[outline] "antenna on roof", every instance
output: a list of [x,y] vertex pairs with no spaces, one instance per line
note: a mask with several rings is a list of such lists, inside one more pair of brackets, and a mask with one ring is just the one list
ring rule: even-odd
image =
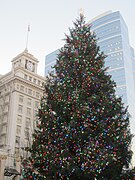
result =
[[25,47],[26,51],[28,49],[28,45],[29,35],[30,29],[30,25],[28,25],[27,34],[26,45],[26,49]]

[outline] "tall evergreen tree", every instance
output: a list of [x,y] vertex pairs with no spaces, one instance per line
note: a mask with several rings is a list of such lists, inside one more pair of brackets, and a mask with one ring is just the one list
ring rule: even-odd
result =
[[44,95],[41,100],[41,106],[38,112],[38,123],[33,136],[33,144],[30,150],[31,155],[29,160],[31,165],[31,170],[24,174],[29,179],[34,179],[34,175],[38,179],[74,180],[111,179],[113,180],[120,179],[123,168],[128,166],[132,157],[132,153],[130,148],[132,136],[129,126],[129,114],[123,103],[121,98],[116,96],[115,91],[116,83],[112,80],[105,67],[104,62],[106,57],[97,44],[97,39],[90,26],[85,23],[85,19],[82,14],[74,23],[74,28],[70,29],[70,35],[66,35],[65,44],[61,49],[57,57],[57,62],[54,68],[56,73],[51,73],[47,78],[44,90]]

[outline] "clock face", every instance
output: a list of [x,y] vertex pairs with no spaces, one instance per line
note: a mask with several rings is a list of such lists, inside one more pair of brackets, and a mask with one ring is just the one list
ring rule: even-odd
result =
[[28,70],[33,71],[34,69],[34,67],[33,63],[29,62],[28,61],[26,66]]

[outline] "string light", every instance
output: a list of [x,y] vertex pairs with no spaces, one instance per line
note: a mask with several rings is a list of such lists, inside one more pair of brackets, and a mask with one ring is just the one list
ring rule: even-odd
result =
[[[41,107],[39,110],[39,123],[35,133],[32,147],[30,151],[31,155],[30,161],[32,166],[30,171],[26,172],[24,176],[28,177],[32,179],[40,177],[40,178],[51,177],[52,179],[67,180],[75,176],[90,175],[94,178],[102,177],[107,168],[111,163],[118,164],[122,167],[126,162],[125,160],[128,153],[131,153],[125,148],[131,139],[131,135],[128,130],[129,120],[129,116],[122,103],[120,98],[116,97],[114,88],[116,85],[111,79],[110,75],[105,74],[106,70],[104,64],[105,55],[99,51],[99,47],[97,45],[95,35],[91,34],[90,27],[85,25],[84,17],[81,17],[75,24],[75,28],[70,31],[71,35],[66,37],[66,43],[58,55],[57,62],[55,68],[55,74],[47,81],[45,86],[46,100],[41,100]],[[37,173],[32,174],[34,169],[35,168]]]

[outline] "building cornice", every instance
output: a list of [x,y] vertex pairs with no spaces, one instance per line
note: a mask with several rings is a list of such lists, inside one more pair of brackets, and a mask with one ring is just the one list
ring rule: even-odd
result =
[[28,53],[28,50],[26,49],[21,53],[17,55],[17,56],[13,58],[11,62],[15,61],[17,59],[21,58],[22,56],[26,56],[25,57],[33,60],[38,63],[39,61],[38,62],[37,58],[35,58],[32,54]]
[[1,86],[10,82],[18,78],[19,79],[26,83],[30,84],[34,86],[37,86],[39,89],[39,85],[36,84],[23,78],[18,75],[17,74],[17,73],[21,73],[25,74],[34,78],[36,78],[41,81],[45,82],[45,77],[43,77],[35,73],[31,72],[29,72],[29,71],[22,68],[23,67],[18,67],[16,70],[12,71],[11,71],[8,73],[4,75],[0,78],[0,86]]

